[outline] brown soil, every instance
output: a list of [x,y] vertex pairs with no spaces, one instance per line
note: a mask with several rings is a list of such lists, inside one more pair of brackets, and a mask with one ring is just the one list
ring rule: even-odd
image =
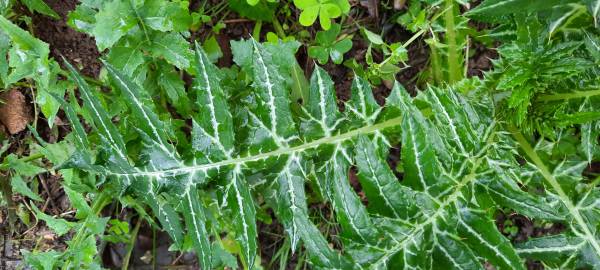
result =
[[46,16],[38,14],[33,14],[32,18],[34,27],[35,36],[44,41],[49,43],[51,56],[55,58],[60,64],[63,56],[73,65],[81,69],[82,73],[88,76],[97,77],[101,68],[101,64],[99,61],[100,54],[97,49],[94,38],[70,28],[66,23],[68,12],[75,9],[78,2],[77,0],[44,0],[50,7],[60,15],[61,19],[56,20]]
[[[514,243],[524,242],[532,238],[558,234],[566,230],[567,228],[563,223],[557,223],[549,224],[542,226],[537,225],[530,219],[524,216],[514,213],[499,213],[496,217],[496,223],[498,230],[511,240]],[[541,262],[532,260],[527,260],[526,265],[529,270],[543,270],[544,266]],[[512,226],[518,227],[517,233],[513,235],[506,232],[505,223],[508,220],[512,221]]]
[[471,49],[474,50],[474,55],[469,59],[467,75],[468,77],[472,77],[476,76],[482,78],[483,78],[484,72],[491,70],[493,66],[492,60],[497,59],[499,56],[497,52],[494,48],[487,48],[481,44],[477,43],[473,45],[472,44]]
[[[36,250],[41,251],[52,250],[61,251],[66,249],[67,241],[73,237],[71,233],[62,236],[58,236],[41,221],[36,222],[35,218],[30,215],[30,224],[25,224],[15,217],[17,210],[28,214],[27,205],[35,204],[41,211],[51,215],[60,215],[67,219],[72,219],[75,213],[68,214],[67,212],[71,210],[71,206],[62,190],[60,177],[52,175],[48,173],[43,173],[37,177],[40,184],[38,193],[43,201],[39,203],[30,200],[20,195],[13,194],[12,199],[9,203],[9,208],[5,209],[0,208],[0,269],[22,269],[18,267],[22,262],[22,257],[21,250]],[[2,175],[0,172],[0,181],[8,181],[10,175]],[[14,144],[20,152],[23,147],[16,142]]]

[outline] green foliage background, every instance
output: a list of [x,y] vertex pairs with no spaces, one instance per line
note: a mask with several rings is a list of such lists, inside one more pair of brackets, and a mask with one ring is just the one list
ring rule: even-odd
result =
[[[98,79],[84,77],[64,59],[51,59],[48,46],[23,29],[11,7],[19,3],[7,1],[0,24],[0,73],[3,88],[28,87],[35,90],[35,102],[52,129],[58,110],[64,110],[73,131],[57,144],[44,143],[33,127],[28,156],[6,154],[0,169],[9,173],[11,186],[3,185],[3,204],[9,205],[12,192],[25,196],[34,215],[60,236],[70,235],[66,251],[23,250],[26,263],[37,269],[101,269],[97,241],[124,242],[132,249],[141,221],[167,232],[173,241],[172,251],[195,251],[202,269],[263,268],[257,223],[270,222],[269,211],[285,229],[285,252],[302,254],[306,264],[315,269],[481,269],[488,263],[500,269],[526,269],[525,260],[537,260],[550,269],[600,269],[600,203],[599,176],[589,169],[599,160],[600,96],[600,0],[557,0],[549,1],[487,0],[472,9],[467,1],[409,1],[408,10],[392,19],[415,35],[406,42],[387,44],[386,37],[358,24],[353,34],[345,23],[352,10],[348,1],[228,1],[214,7],[203,5],[192,12],[187,1],[83,1],[68,15],[68,25],[95,38],[104,68]],[[192,38],[194,31],[228,8],[256,21],[254,38],[230,41],[234,65],[221,69],[214,64],[223,54],[215,38],[222,18],[202,44]],[[565,231],[514,244],[496,228],[495,215],[506,209],[536,221],[564,224]],[[36,192],[35,176],[46,172],[63,176],[63,189],[77,214],[68,220],[45,214],[34,204],[44,199]],[[416,84],[423,85],[414,97],[395,80],[408,56],[407,46],[421,37],[429,47],[429,64]],[[354,71],[349,100],[339,109],[333,80],[319,64],[306,75],[295,58],[302,46],[320,64],[343,64]],[[499,44],[499,58],[482,78],[466,78],[470,43]],[[278,20],[292,3],[297,9],[297,23],[308,27],[318,19],[323,30],[311,37]],[[102,208],[114,202],[137,213],[138,225],[131,230],[127,222],[100,215]],[[343,58],[358,37],[368,44],[365,63]],[[323,230],[324,219],[314,218],[315,203],[331,209],[336,235]],[[21,1],[29,11],[58,17],[43,1]],[[383,106],[376,103],[372,87],[381,84],[393,86]],[[401,145],[399,168],[391,168],[386,160],[391,147]],[[348,181],[351,173],[356,175],[365,197],[358,195]],[[262,21],[273,25],[266,42],[260,43]],[[482,22],[492,25],[483,30],[474,29],[468,22]],[[24,224],[29,214],[19,215]],[[57,61],[66,63],[64,71]]]

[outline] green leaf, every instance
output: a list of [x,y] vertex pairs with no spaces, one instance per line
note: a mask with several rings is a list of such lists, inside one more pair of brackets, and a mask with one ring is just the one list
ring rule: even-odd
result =
[[212,248],[212,253],[213,251],[212,258],[213,256],[212,267],[214,269],[220,267],[227,267],[234,268],[238,266],[238,263],[236,258],[225,250],[224,250],[222,246],[216,243],[213,243]]
[[48,89],[39,89],[36,94],[36,101],[40,107],[41,111],[46,118],[50,127],[53,127],[55,122],[56,116],[60,108],[60,104],[55,97],[63,97],[66,89],[70,88],[70,83],[65,81],[56,81],[49,85]]
[[517,251],[524,257],[542,261],[547,265],[558,268],[573,268],[577,265],[583,264],[593,266],[597,266],[600,258],[594,250],[589,241],[582,237],[565,234],[546,236],[537,238],[533,238],[526,242],[517,244]]
[[284,78],[276,72],[277,68],[272,61],[272,54],[264,49],[263,46],[252,40],[254,60],[252,64],[254,71],[254,80],[256,84],[258,103],[258,108],[253,112],[249,112],[255,123],[259,125],[261,129],[268,133],[272,139],[274,144],[278,146],[286,146],[292,140],[296,129],[295,125],[290,125],[293,121],[289,105],[289,101],[288,92],[285,88]]
[[196,190],[192,188],[185,194],[183,203],[184,209],[184,216],[186,221],[186,225],[190,234],[201,266],[208,269],[212,264],[211,247],[208,237],[208,234],[205,225],[206,220],[204,210],[200,204],[198,194]]
[[330,29],[331,25],[331,19],[339,17],[342,13],[346,14],[349,10],[349,4],[347,0],[335,0],[337,1],[329,0],[294,0],[294,3],[298,9],[302,10],[299,20],[303,26],[311,26],[316,20],[318,16],[319,18],[320,24],[323,29],[326,30]]
[[214,63],[218,61],[218,59],[222,57],[223,53],[217,41],[215,36],[214,35],[207,39],[206,39],[202,46],[205,51],[207,54],[210,61]]
[[19,193],[26,196],[31,199],[37,201],[42,201],[41,197],[36,193],[31,190],[21,176],[17,175],[11,178],[11,185],[13,192]]
[[305,8],[304,9],[300,15],[299,22],[304,26],[309,26],[313,24],[316,20],[319,14],[319,7],[317,6],[310,6]]
[[175,245],[179,247],[183,245],[184,235],[183,227],[180,221],[180,217],[173,207],[162,197],[156,198],[148,198],[146,202],[151,208],[153,212],[160,222],[163,229],[169,234]]
[[[433,207],[430,205],[426,205],[427,199],[425,195],[414,191],[402,185],[397,181],[396,177],[388,166],[382,154],[377,152],[377,147],[365,137],[362,136],[358,138],[358,142],[355,149],[357,166],[359,171],[358,176],[361,184],[369,200],[369,209],[376,213],[395,218],[408,219],[417,215],[422,208]],[[424,203],[420,207],[413,203],[416,200]]]
[[144,43],[139,43],[139,48],[135,47],[121,46],[116,46],[112,47],[107,57],[108,62],[109,62],[114,66],[129,76],[132,76],[138,67],[144,63],[144,57],[143,53],[140,49]]
[[459,236],[443,232],[445,233],[439,233],[436,237],[438,244],[436,247],[433,255],[436,260],[436,266],[440,267],[444,267],[444,269],[485,269],[477,261],[477,259],[471,250],[463,242]]
[[351,50],[352,45],[352,41],[350,39],[346,38],[345,38],[334,44],[331,51],[330,52],[330,56],[331,58],[333,63],[337,64],[341,64],[343,60],[343,54]]
[[69,12],[67,18],[67,24],[71,27],[79,31],[88,33],[92,33],[96,22],[95,16],[96,12],[94,8],[87,5],[86,6],[85,2],[76,7],[73,11]]
[[292,90],[291,94],[292,102],[301,103],[305,103],[308,98],[309,84],[307,80],[303,70],[297,62],[292,65],[291,76],[292,84],[291,86]]
[[195,118],[192,134],[192,143],[195,150],[204,154],[211,158],[229,158],[232,156],[234,144],[234,137],[232,121],[232,116],[230,112],[224,92],[220,85],[220,79],[217,73],[217,68],[210,61],[208,57],[199,45],[196,43],[196,60],[198,73],[198,77],[195,79],[193,89],[197,96],[197,106],[204,117],[199,117]]
[[136,17],[134,15],[134,11],[129,1],[113,0],[104,5],[95,16],[96,23],[92,30],[92,34],[95,38],[98,49],[101,51],[111,47],[130,30],[137,25]]
[[405,89],[401,88],[395,91],[399,93],[404,111],[401,128],[407,132],[403,132],[401,141],[402,147],[401,154],[403,158],[403,163],[405,175],[403,179],[407,185],[416,190],[424,191],[435,196],[447,189],[449,183],[447,178],[442,175],[442,171],[435,148],[436,144],[430,136],[433,132],[419,111],[413,109],[410,105],[410,98]]
[[384,42],[381,36],[377,34],[372,32],[365,28],[361,28],[364,33],[367,39],[372,43],[376,45],[380,45],[384,44]]
[[466,237],[465,241],[477,248],[478,254],[484,255],[492,264],[509,269],[525,269],[520,259],[508,240],[501,234],[497,230],[492,220],[486,217],[480,212],[473,211],[469,209],[461,209],[458,225],[458,229],[462,237]]
[[55,218],[46,214],[42,212],[33,204],[30,204],[31,208],[34,210],[36,218],[37,218],[44,221],[48,227],[52,229],[58,236],[61,236],[65,234],[71,230],[75,225],[75,224],[62,219]]
[[191,102],[188,97],[185,88],[185,84],[180,75],[173,67],[163,62],[159,64],[158,85],[163,89],[167,96],[170,102],[175,108],[179,114],[184,115],[190,115],[192,112],[191,106]]
[[[160,121],[158,117],[151,107],[145,105],[143,94],[139,85],[133,83],[131,79],[117,70],[106,62],[104,62],[107,72],[113,83],[130,102],[135,105],[132,108],[132,112],[135,118],[139,121],[137,128],[143,130],[148,136],[144,139],[157,146],[160,153],[154,153],[162,155],[166,162],[170,161],[175,163],[178,158],[172,146],[168,141],[168,134],[166,131],[164,123]],[[155,165],[158,166],[164,166],[168,164]]]
[[138,12],[147,26],[155,30],[163,32],[178,31],[184,31],[188,29],[192,22],[192,19],[187,7],[184,3],[172,2],[168,2],[157,0],[146,0]]
[[324,170],[325,176],[330,180],[330,187],[331,199],[338,217],[338,221],[347,234],[345,236],[357,242],[361,242],[370,244],[374,244],[378,233],[369,217],[366,209],[355,192],[353,192],[352,188],[349,184],[348,177],[349,166],[348,161],[344,158],[345,153],[341,152],[337,148],[332,156],[331,161],[326,164]]
[[327,48],[325,48],[318,46],[313,46],[309,47],[308,52],[309,56],[318,60],[319,64],[325,64],[328,62],[329,58],[329,54]]
[[[91,116],[95,123],[100,125],[99,129],[114,149],[118,150],[118,152],[124,153],[123,149],[125,149],[123,139],[118,134],[117,130],[106,111],[102,106],[98,99],[92,91],[90,87],[87,83],[67,61],[66,65],[70,72],[73,80],[78,84],[80,92],[82,92],[82,98],[86,104],[85,105],[89,106],[92,112]],[[78,119],[70,119],[74,122],[78,122]],[[126,158],[122,159],[126,161]]]
[[37,57],[42,58],[46,58],[49,52],[48,45],[45,43],[40,41],[32,36],[27,32],[23,30],[9,21],[5,17],[0,17],[0,27],[4,33],[10,37],[12,41],[18,45],[20,49],[25,50],[29,50],[36,54]]
[[326,72],[321,68],[316,66],[310,80],[310,86],[305,108],[310,117],[308,119],[309,123],[305,123],[301,126],[304,137],[308,139],[316,139],[324,136],[328,137],[332,135],[341,121],[341,116],[337,108],[337,101],[336,99],[332,80]]
[[317,58],[320,64],[326,64],[330,56],[332,60],[335,64],[340,64],[343,60],[343,54],[349,51],[352,46],[352,42],[350,38],[346,38],[336,41],[336,39],[340,32],[341,26],[335,23],[329,30],[325,31],[320,31],[317,33],[315,41],[317,42],[318,46],[310,46],[308,52],[310,57]]
[[589,164],[596,157],[600,156],[600,146],[596,138],[600,137],[600,121],[595,121],[581,125],[581,133],[582,139],[581,148]]
[[93,217],[96,215],[95,214],[81,193],[73,190],[70,188],[66,186],[63,187],[63,188],[68,197],[72,207],[76,209],[77,209],[76,217],[79,219],[83,219],[87,217]]
[[495,22],[502,18],[502,16],[518,13],[536,12],[536,11],[552,9],[554,6],[561,5],[572,2],[576,0],[554,0],[540,1],[518,0],[486,0],[475,8],[467,12],[465,15],[475,18],[482,21]]
[[49,45],[37,39],[27,32],[12,23],[0,15],[0,28],[11,40],[13,46],[8,50],[9,67],[12,69],[4,81],[5,87],[24,78],[30,78],[34,79],[42,90],[47,90],[49,86],[51,77],[51,70],[50,63],[48,59],[49,53]]
[[[252,0],[228,0],[229,8],[237,13],[241,16],[249,19],[257,21],[272,22],[274,14],[275,14],[276,6],[271,3],[268,3],[268,1]],[[249,1],[256,1],[255,5]]]
[[[96,94],[74,70],[72,76],[78,84],[90,126],[97,133],[88,140],[93,154],[86,160],[76,153],[66,165],[100,177],[104,187],[116,187],[115,196],[127,196],[152,209],[161,226],[174,239],[176,249],[188,248],[184,241],[189,238],[203,268],[218,265],[216,246],[226,246],[229,252],[238,254],[245,267],[255,267],[258,249],[256,218],[271,210],[285,230],[292,251],[303,250],[312,267],[330,269],[428,269],[432,268],[483,269],[484,262],[503,269],[524,269],[524,256],[498,230],[491,217],[494,212],[510,209],[534,219],[560,221],[567,226],[565,237],[580,237],[585,243],[573,253],[585,268],[597,259],[596,225],[600,220],[597,205],[599,194],[582,174],[586,165],[576,146],[562,136],[551,142],[540,142],[546,160],[555,155],[566,161],[553,163],[552,172],[539,170],[517,156],[522,139],[509,136],[504,121],[499,121],[495,108],[496,96],[490,95],[485,83],[477,79],[466,80],[450,87],[428,87],[413,98],[397,83],[382,107],[376,100],[368,81],[358,76],[354,78],[349,99],[342,110],[338,108],[333,81],[320,66],[314,69],[300,105],[291,93],[297,43],[260,44],[254,40],[232,42],[233,60],[239,66],[221,70],[211,63],[201,46],[196,45],[196,57],[188,59],[195,77],[188,95],[195,103],[190,114],[181,117],[192,125],[191,136],[174,136],[176,127],[161,118],[155,102],[130,76],[106,63],[106,72],[126,108],[119,122],[112,121]],[[389,150],[399,143],[401,148],[398,177],[387,161]],[[321,231],[322,218],[337,229],[335,239]],[[331,210],[331,214],[321,217],[313,214],[315,203]],[[539,180],[549,175],[561,180],[559,184],[549,186]],[[553,145],[569,148],[576,158],[552,150]],[[567,60],[552,69],[562,75],[562,67],[575,65]],[[574,45],[560,48],[561,56],[564,51],[585,49]],[[545,106],[552,98],[531,101]],[[68,112],[71,123],[80,120]],[[568,93],[573,96],[588,92]]]
[[48,6],[44,1],[40,0],[21,0],[22,3],[31,11],[35,11],[53,18],[55,19],[59,19],[60,17],[57,13]]
[[355,77],[352,83],[351,88],[351,98],[346,104],[346,109],[348,109],[350,115],[352,115],[353,120],[362,123],[366,123],[370,124],[375,122],[378,116],[381,112],[381,108],[375,100],[370,84],[366,79],[359,77]]
[[599,26],[600,18],[600,1],[596,0],[585,0],[589,8],[591,14],[594,20],[594,24],[597,28]]
[[22,249],[21,251],[25,260],[28,265],[37,269],[47,270],[51,270],[55,269],[58,264],[61,254],[53,250],[48,251],[44,252],[39,252],[35,251],[33,252],[26,250]]
[[245,262],[245,265],[252,266],[255,260],[258,247],[258,238],[256,222],[256,213],[254,203],[247,183],[243,180],[243,176],[239,170],[240,169],[234,169],[230,175],[231,183],[228,189],[228,203],[231,207],[234,214],[234,229],[237,235],[238,240],[242,247],[242,256]]
[[283,223],[291,240],[291,250],[297,250],[300,239],[311,256],[311,261],[317,266],[321,267],[342,269],[351,267],[349,261],[330,248],[327,241],[322,235],[317,227],[309,220],[304,187],[305,169],[299,156],[291,155],[288,160],[289,165],[277,175],[275,182],[275,186],[270,190],[269,203],[275,208],[277,216]]
[[180,69],[185,69],[189,68],[191,63],[189,59],[193,59],[193,54],[189,47],[189,43],[185,39],[184,37],[179,34],[174,32],[169,32],[171,33],[163,34],[161,33],[158,37],[154,38],[152,44],[147,48],[151,53],[155,57],[161,57],[171,64],[174,65]]
[[8,163],[10,168],[19,174],[19,175],[29,177],[35,176],[46,171],[46,169],[42,168],[30,163],[17,158],[14,154],[10,154],[4,159],[9,162]]
[[495,181],[488,184],[487,186],[482,184],[482,189],[486,190],[494,200],[499,204],[513,209],[517,212],[532,217],[549,220],[564,220],[564,213],[558,209],[542,199],[526,193],[516,187],[512,186],[505,182],[497,182]]

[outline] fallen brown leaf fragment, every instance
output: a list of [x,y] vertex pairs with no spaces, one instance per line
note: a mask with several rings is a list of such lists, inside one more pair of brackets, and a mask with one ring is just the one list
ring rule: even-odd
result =
[[2,102],[0,105],[0,121],[8,131],[11,135],[23,131],[32,120],[30,109],[28,105],[25,96],[19,91],[14,89],[0,94],[0,99]]

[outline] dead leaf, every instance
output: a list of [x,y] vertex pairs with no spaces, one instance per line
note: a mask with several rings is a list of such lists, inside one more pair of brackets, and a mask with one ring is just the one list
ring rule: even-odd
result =
[[30,109],[28,105],[25,96],[19,91],[14,89],[3,93],[0,95],[0,99],[4,102],[0,106],[0,121],[8,130],[9,134],[15,134],[24,130],[27,126],[32,120]]

